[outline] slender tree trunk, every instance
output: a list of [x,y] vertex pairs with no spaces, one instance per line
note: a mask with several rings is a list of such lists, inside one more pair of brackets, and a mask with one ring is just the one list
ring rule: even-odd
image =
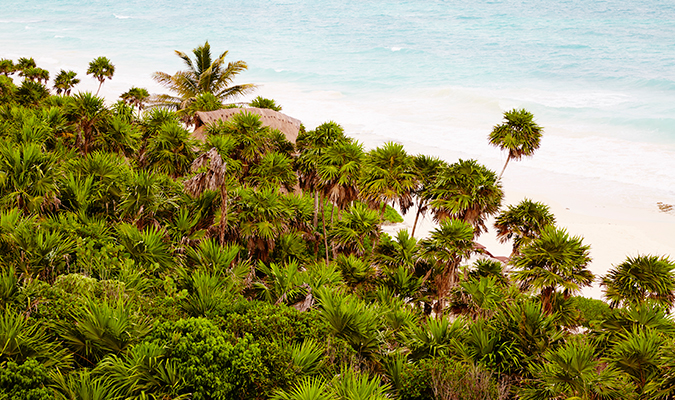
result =
[[416,216],[414,222],[411,236],[414,238],[415,236],[416,226],[418,222],[418,219],[421,213],[422,208],[422,204],[420,202],[417,207]]
[[318,229],[318,219],[319,199],[319,195],[318,190],[314,190],[314,210],[313,221],[314,229]]
[[502,176],[511,158],[511,157],[510,153],[509,156],[508,156],[505,164],[499,176],[499,178],[500,180]]
[[99,96],[98,95],[103,83],[103,81],[100,81],[100,83],[96,93],[95,96]]
[[328,244],[327,238],[327,234],[325,218],[325,212],[324,205],[325,203],[322,198],[321,206],[321,210],[323,229],[324,238],[325,252],[326,265],[328,265],[329,261]]
[[224,183],[221,186],[220,195],[221,193],[221,216],[219,238],[221,245],[225,245],[224,240],[225,232],[227,225],[228,214],[227,197],[227,189]]

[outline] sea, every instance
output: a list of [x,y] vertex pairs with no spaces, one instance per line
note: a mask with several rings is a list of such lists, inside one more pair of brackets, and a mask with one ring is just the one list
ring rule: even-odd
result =
[[233,82],[258,84],[257,91],[240,102],[258,95],[276,100],[286,113],[303,121],[308,130],[330,119],[343,125],[348,133],[372,148],[389,140],[404,143],[412,154],[424,152],[452,160],[474,158],[499,172],[507,156],[487,143],[487,136],[508,109],[526,108],[545,130],[541,146],[531,158],[511,162],[504,175],[505,189],[526,193],[545,192],[551,197],[566,196],[570,206],[595,202],[599,210],[603,204],[657,210],[657,202],[675,205],[675,1],[658,0],[462,0],[341,0],[188,0],[180,1],[81,0],[0,0],[0,58],[32,57],[54,76],[60,69],[75,70],[82,82],[75,90],[96,91],[97,82],[86,74],[88,61],[106,55],[116,67],[113,79],[105,83],[101,92],[111,103],[132,86],[147,88],[153,94],[167,91],[151,79],[154,71],[172,73],[185,68],[174,50],[188,52],[208,41],[215,56],[228,50],[227,61],[244,60],[250,67]]

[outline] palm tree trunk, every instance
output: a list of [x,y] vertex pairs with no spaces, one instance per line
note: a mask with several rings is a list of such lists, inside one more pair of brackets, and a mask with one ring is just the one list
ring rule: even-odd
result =
[[221,245],[225,245],[224,240],[225,232],[227,225],[228,212],[227,201],[227,189],[224,183],[221,186],[220,195],[221,193],[221,216],[219,238]]
[[509,156],[508,156],[505,164],[499,176],[499,178],[500,180],[502,176],[511,158],[511,157],[510,153]]
[[422,207],[421,203],[417,205],[417,207],[416,216],[414,222],[411,237],[415,237],[416,226],[418,222],[418,219],[421,213]]
[[325,201],[321,201],[321,209],[322,221],[324,238],[325,252],[326,265],[328,265],[329,261],[328,245],[327,236],[325,217],[325,212],[324,207]]
[[314,229],[318,229],[318,217],[319,199],[319,195],[318,190],[314,190],[314,210],[313,221]]

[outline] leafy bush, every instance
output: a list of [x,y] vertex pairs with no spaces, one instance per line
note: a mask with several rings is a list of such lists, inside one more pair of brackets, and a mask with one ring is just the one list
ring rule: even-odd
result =
[[53,399],[53,393],[45,386],[48,381],[47,372],[47,367],[43,364],[34,359],[28,359],[24,363],[18,364],[12,361],[4,363],[0,363],[0,399],[25,400],[48,400]]

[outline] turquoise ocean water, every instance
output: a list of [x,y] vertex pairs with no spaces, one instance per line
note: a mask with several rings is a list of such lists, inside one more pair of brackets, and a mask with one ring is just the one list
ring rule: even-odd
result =
[[287,113],[303,120],[309,128],[331,118],[345,125],[350,133],[419,144],[435,148],[440,155],[477,158],[498,170],[505,157],[486,143],[486,136],[505,110],[521,106],[533,112],[546,131],[544,143],[535,156],[518,164],[535,170],[591,180],[606,189],[627,185],[615,195],[634,202],[634,191],[643,189],[669,202],[675,199],[675,2],[654,0],[610,1],[585,0],[459,1],[414,0],[397,2],[382,0],[341,1],[291,0],[265,1],[88,1],[80,0],[11,2],[0,0],[0,58],[36,57],[39,65],[55,74],[61,68],[79,71],[82,90],[96,90],[95,82],[84,74],[88,61],[104,54],[118,67],[112,81],[105,84],[103,93],[110,101],[133,85],[148,87],[152,93],[162,90],[149,78],[154,71],[174,72],[182,67],[173,50],[188,51],[208,39],[215,51],[229,49],[229,59],[244,60],[250,65],[238,82],[261,84],[257,94],[277,99]]

